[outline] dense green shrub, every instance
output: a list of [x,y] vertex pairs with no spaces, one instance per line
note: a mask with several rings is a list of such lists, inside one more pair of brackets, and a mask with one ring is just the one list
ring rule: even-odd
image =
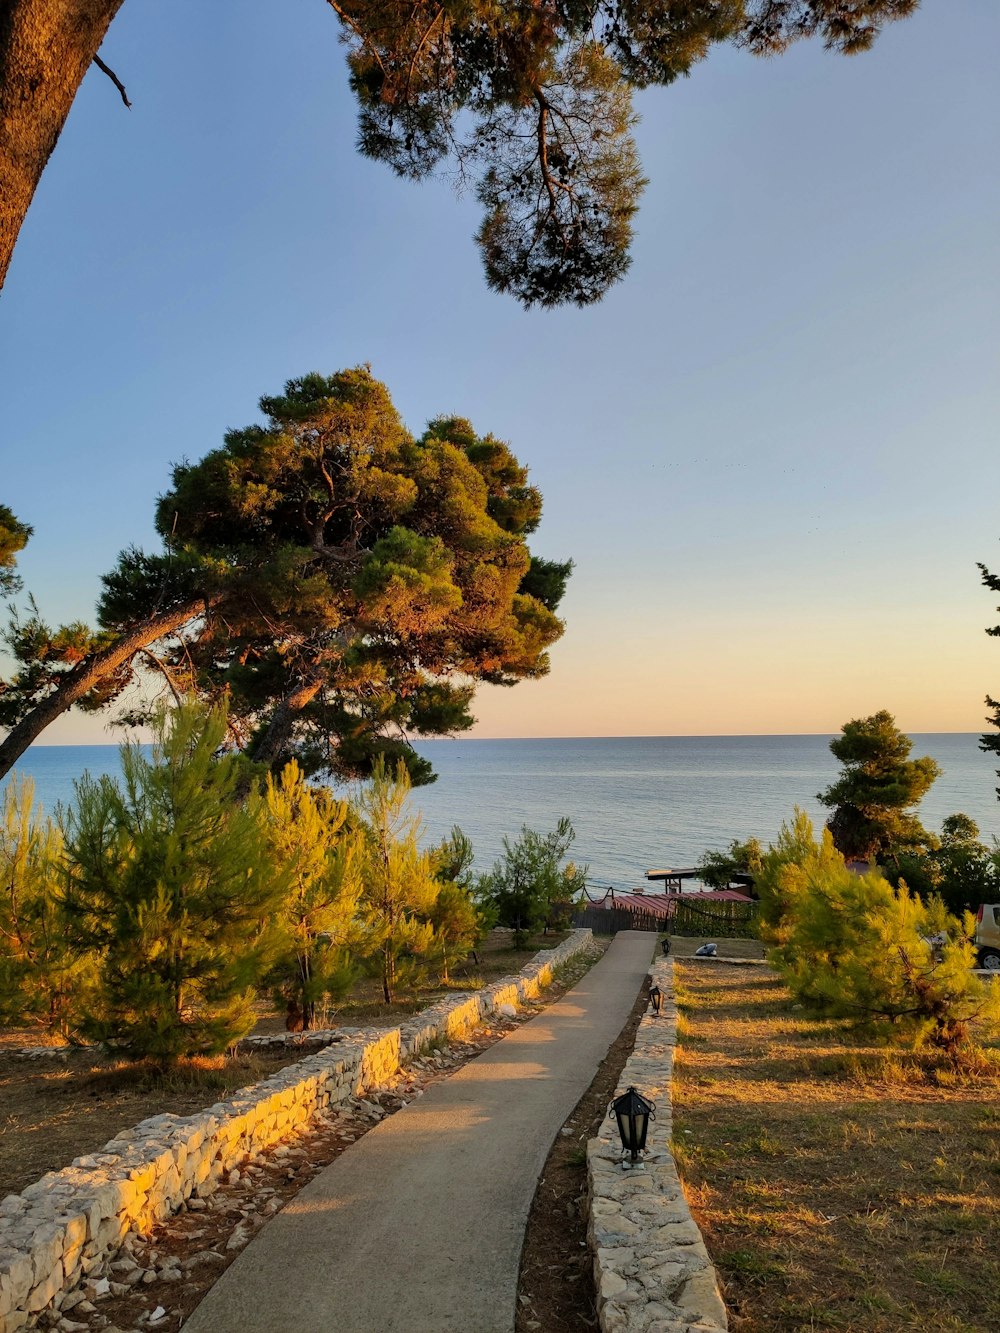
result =
[[517,840],[513,843],[505,836],[503,840],[503,854],[489,873],[480,877],[476,890],[478,897],[494,906],[499,924],[514,929],[516,947],[522,948],[528,936],[541,928],[562,925],[585,887],[587,868],[563,862],[576,834],[568,818],[562,817],[552,833],[540,834],[524,826]]
[[725,851],[706,851],[697,865],[698,876],[704,884],[713,889],[726,889],[736,874],[756,874],[760,868],[763,853],[759,840],[752,837],[744,842],[734,839]]
[[360,941],[357,912],[360,889],[357,861],[357,834],[348,803],[335,799],[328,789],[309,786],[295,760],[286,766],[278,778],[268,774],[263,803],[266,846],[287,887],[275,920],[279,935],[278,956],[268,978],[276,999],[287,1007],[289,1026],[307,1030],[315,1025],[318,1004],[326,1008],[345,994],[359,971],[353,952]]
[[189,703],[157,717],[152,759],[135,744],[122,747],[123,785],[107,777],[81,779],[67,823],[67,850],[71,864],[65,900],[75,947],[100,956],[97,1003],[81,1025],[84,1033],[128,1054],[167,1065],[186,1055],[220,1052],[251,1030],[253,990],[271,959],[277,942],[273,922],[287,887],[267,848],[260,797],[246,791],[245,760],[217,753],[227,734],[224,714]]
[[34,817],[33,785],[29,779],[14,780],[4,790],[0,807],[0,1022],[17,1026],[30,1023],[51,1037],[72,1041],[77,1035],[95,976],[94,953],[74,950],[67,941],[67,925],[59,891],[65,865],[62,832],[50,819]]
[[965,814],[953,814],[943,821],[940,839],[929,849],[912,848],[892,849],[881,859],[884,873],[894,881],[901,879],[927,902],[934,896],[940,897],[949,911],[956,916],[975,909],[979,903],[1000,901],[1000,850],[980,842],[978,826]]
[[925,904],[901,882],[895,890],[877,870],[859,874],[851,870],[835,847],[829,829],[816,844],[806,817],[799,812],[772,864],[769,903],[770,957],[796,997],[829,1013],[884,1025],[920,1043],[928,1042],[954,1055],[976,1032],[985,1036],[1000,1027],[1000,989],[975,976],[971,917],[961,922],[949,915],[939,898]]
[[442,885],[436,876],[434,854],[419,847],[420,820],[406,808],[412,782],[402,761],[392,772],[378,759],[370,782],[363,787],[357,801],[360,820],[356,854],[359,880],[359,914],[363,926],[366,956],[378,958],[385,1003],[392,1003],[397,985],[433,961],[434,929],[430,917]]

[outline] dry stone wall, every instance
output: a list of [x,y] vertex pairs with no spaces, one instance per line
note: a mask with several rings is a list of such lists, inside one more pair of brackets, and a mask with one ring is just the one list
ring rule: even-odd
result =
[[589,1239],[594,1262],[600,1325],[603,1333],[720,1333],[728,1328],[727,1317],[713,1266],[684,1196],[671,1150],[672,1125],[671,1086],[677,1015],[673,981],[673,960],[665,959],[655,962],[650,977],[664,995],[660,1016],[647,1013],[640,1023],[633,1052],[625,1066],[616,1096],[631,1086],[656,1103],[656,1118],[649,1125],[644,1170],[622,1170],[620,1141],[613,1120],[606,1120],[600,1135],[588,1143]]
[[77,1158],[70,1167],[52,1173],[0,1203],[0,1333],[10,1333],[35,1324],[41,1311],[59,1307],[61,1294],[98,1268],[132,1230],[144,1233],[191,1198],[210,1195],[224,1176],[251,1156],[285,1138],[317,1110],[336,1105],[385,1083],[400,1067],[434,1042],[459,1038],[500,1007],[533,999],[550,983],[556,970],[591,943],[591,931],[577,930],[555,949],[540,952],[520,973],[478,991],[443,1000],[394,1029],[352,1029],[328,1034],[325,1048],[193,1116],[157,1115],[116,1136],[99,1152]]

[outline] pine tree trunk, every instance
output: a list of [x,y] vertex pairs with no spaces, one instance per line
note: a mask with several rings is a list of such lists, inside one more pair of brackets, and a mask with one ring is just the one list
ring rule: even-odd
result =
[[311,1030],[314,1026],[316,1005],[315,1000],[308,998],[310,989],[311,973],[309,956],[304,953],[299,955],[299,971],[302,1002],[301,1006],[303,1018],[303,1031]]
[[150,618],[134,627],[108,647],[87,657],[64,676],[55,690],[43,699],[12,728],[0,746],[0,777],[4,776],[47,726],[75,704],[102,680],[123,665],[141,649],[155,642],[204,611],[207,603],[201,598]]
[[391,1005],[393,997],[392,985],[394,978],[393,958],[391,941],[387,941],[383,951],[383,991],[385,1003]]
[[252,756],[253,762],[271,766],[279,756],[289,736],[298,713],[308,705],[319,691],[322,683],[319,679],[302,682],[294,687],[277,706],[266,730]]
[[5,0],[0,7],[0,182],[0,288],[4,282],[16,240],[42,173],[55,146],[80,85],[123,0]]

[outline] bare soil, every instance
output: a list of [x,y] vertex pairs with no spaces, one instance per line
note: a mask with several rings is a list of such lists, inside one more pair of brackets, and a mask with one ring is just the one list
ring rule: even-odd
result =
[[793,1004],[780,979],[768,969],[691,963],[679,967],[680,1039],[674,1087],[675,1150],[688,1197],[723,1283],[732,1333],[782,1333],[808,1329],[876,1333],[922,1329],[942,1333],[983,1333],[1000,1328],[1000,1142],[1000,1062],[990,1052],[955,1066],[932,1054],[878,1045],[843,1021],[818,1020]]
[[97,1151],[120,1131],[155,1113],[191,1114],[238,1089],[263,1078],[290,1062],[287,1050],[190,1062],[165,1076],[144,1065],[111,1060],[94,1051],[65,1048],[59,1055],[27,1060],[8,1048],[0,1050],[0,1196],[19,1192],[48,1171],[61,1169],[77,1156]]

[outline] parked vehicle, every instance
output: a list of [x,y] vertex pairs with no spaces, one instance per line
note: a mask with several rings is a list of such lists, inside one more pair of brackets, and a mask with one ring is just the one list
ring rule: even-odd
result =
[[1000,904],[980,904],[977,911],[974,943],[977,949],[979,968],[1000,972]]

